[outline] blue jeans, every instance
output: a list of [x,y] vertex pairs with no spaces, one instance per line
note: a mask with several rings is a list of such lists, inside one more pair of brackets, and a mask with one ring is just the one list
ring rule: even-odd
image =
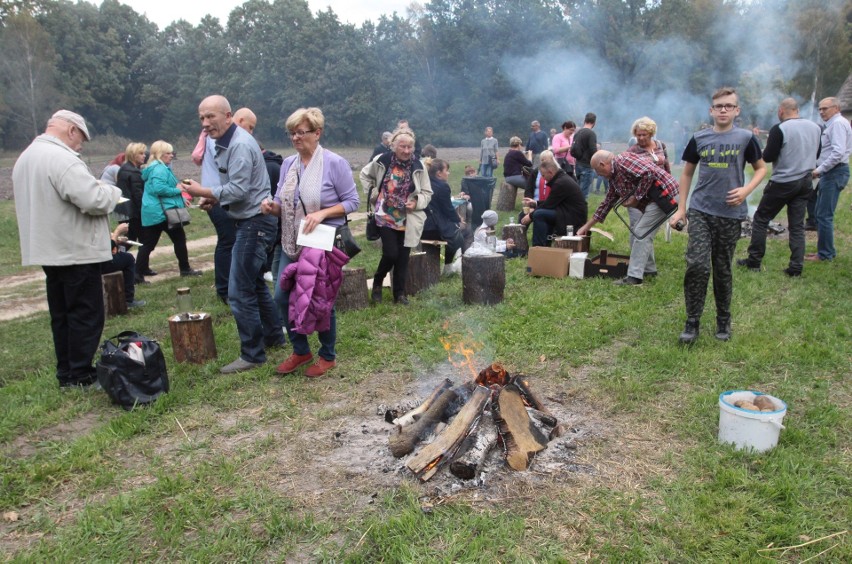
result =
[[845,188],[850,176],[849,164],[841,163],[822,175],[819,182],[815,211],[817,226],[818,241],[817,245],[818,255],[821,260],[833,260],[837,254],[834,244],[834,215],[840,192]]
[[532,242],[533,246],[550,246],[548,236],[554,233],[555,229],[556,215],[556,211],[552,209],[535,209],[532,215],[533,225],[533,235]]
[[214,262],[215,284],[217,295],[225,298],[228,294],[228,282],[230,277],[231,255],[235,240],[236,233],[233,219],[217,202],[208,213],[209,218],[213,224],[217,234],[217,241],[214,254]]
[[480,175],[484,177],[489,177],[493,176],[493,172],[494,168],[490,163],[481,163],[479,171]]
[[[307,335],[295,332],[290,327],[288,310],[290,292],[283,291],[280,287],[279,281],[283,272],[288,265],[295,262],[282,250],[277,274],[274,281],[275,287],[274,300],[279,309],[280,316],[284,321],[284,325],[295,354],[303,355],[311,353]],[[336,356],[335,348],[336,340],[336,312],[332,309],[329,331],[318,332],[320,347],[318,354],[326,360],[335,360]]]
[[595,173],[593,169],[578,162],[575,165],[575,173],[579,182],[581,191],[585,199],[587,200]]
[[277,237],[277,217],[258,215],[248,219],[234,221],[236,236],[231,255],[230,274],[228,285],[228,294],[229,302],[237,327],[241,343],[241,358],[248,362],[261,363],[266,361],[265,347],[283,343],[284,338],[280,319],[268,287],[263,278],[263,268],[266,262],[267,254]]

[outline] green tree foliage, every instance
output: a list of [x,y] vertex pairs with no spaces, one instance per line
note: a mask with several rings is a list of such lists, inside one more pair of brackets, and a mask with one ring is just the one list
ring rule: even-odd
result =
[[233,9],[226,23],[207,16],[197,26],[181,20],[161,29],[117,0],[104,0],[100,5],[66,0],[0,0],[0,34],[4,56],[0,73],[0,140],[6,148],[20,147],[40,129],[49,112],[63,105],[86,115],[96,133],[111,132],[151,143],[155,138],[188,139],[197,135],[197,103],[208,94],[223,93],[236,107],[249,106],[259,116],[258,139],[273,146],[286,141],[282,122],[299,106],[321,106],[327,118],[325,141],[331,144],[372,144],[401,118],[408,118],[421,140],[439,145],[476,144],[485,125],[493,126],[503,145],[511,135],[525,136],[531,119],[539,119],[547,130],[567,119],[579,121],[587,110],[599,113],[599,136],[622,137],[633,118],[650,114],[663,125],[707,120],[707,95],[723,83],[740,88],[746,120],[772,121],[777,100],[789,94],[804,99],[834,95],[851,69],[852,0],[430,0],[411,4],[404,14],[387,15],[357,27],[340,21],[331,8],[313,14],[306,0],[249,0]]

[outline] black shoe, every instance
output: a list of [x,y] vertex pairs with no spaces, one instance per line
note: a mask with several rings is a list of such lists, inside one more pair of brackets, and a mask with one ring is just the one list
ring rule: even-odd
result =
[[150,270],[143,272],[138,273],[143,276],[155,276],[159,274],[155,271],[148,269]]
[[77,380],[67,380],[59,383],[59,387],[62,392],[74,390],[86,390],[90,389],[94,390],[98,390],[102,389],[99,384],[96,375],[91,375],[93,376]]
[[409,301],[406,295],[401,295],[394,298],[394,302],[395,304],[404,305],[409,305]]
[[190,269],[188,270],[181,270],[180,272],[180,276],[184,277],[195,276],[201,276],[203,271]]
[[805,224],[805,230],[808,231],[817,231],[817,225],[815,221],[806,221]]
[[622,279],[616,280],[613,285],[623,285],[634,286],[643,284],[643,280],[641,279],[630,276],[627,276]]
[[679,342],[683,344],[689,345],[695,342],[699,335],[699,318],[688,318],[686,321],[684,330],[679,337]]
[[372,302],[377,304],[382,302],[382,287],[374,285],[371,292],[371,298]]
[[784,269],[783,270],[784,274],[785,274],[789,277],[799,277],[803,274],[801,270],[794,270],[789,267]]
[[747,259],[737,259],[736,262],[737,266],[745,267],[749,270],[755,272],[760,272],[760,265],[755,265]]
[[227,295],[218,295],[219,299],[223,302],[224,305],[229,306],[229,300]]
[[730,340],[731,336],[731,322],[730,317],[717,317],[717,326],[716,331],[714,336],[718,340],[722,341],[726,341]]

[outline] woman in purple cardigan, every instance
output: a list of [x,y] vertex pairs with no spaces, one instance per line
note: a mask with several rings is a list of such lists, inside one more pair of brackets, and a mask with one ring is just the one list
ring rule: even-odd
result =
[[[264,214],[277,214],[281,219],[282,258],[276,280],[288,265],[298,261],[301,249],[296,243],[300,223],[304,220],[304,233],[310,233],[320,224],[336,227],[344,223],[346,215],[359,209],[360,201],[349,163],[342,157],[321,147],[319,142],[324,126],[324,117],[320,108],[299,108],[289,116],[285,125],[297,154],[283,160],[275,201],[264,201],[261,208]],[[289,374],[313,360],[307,335],[292,330],[288,315],[290,292],[284,292],[277,283],[274,297],[293,348],[293,354],[276,368],[278,373]],[[335,366],[336,318],[332,308],[329,330],[318,332],[320,344],[317,361],[305,370],[306,377],[319,377]]]

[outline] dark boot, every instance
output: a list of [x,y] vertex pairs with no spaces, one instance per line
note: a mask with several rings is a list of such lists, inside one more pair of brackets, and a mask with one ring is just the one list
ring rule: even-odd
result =
[[699,334],[699,318],[687,318],[683,332],[679,335],[679,342],[688,345],[694,343]]
[[382,302],[382,289],[381,280],[378,284],[374,279],[373,286],[371,292],[371,298],[372,302],[377,304]]
[[717,326],[715,336],[715,338],[721,341],[728,341],[731,337],[731,321],[730,316],[724,316],[720,317],[717,317]]

